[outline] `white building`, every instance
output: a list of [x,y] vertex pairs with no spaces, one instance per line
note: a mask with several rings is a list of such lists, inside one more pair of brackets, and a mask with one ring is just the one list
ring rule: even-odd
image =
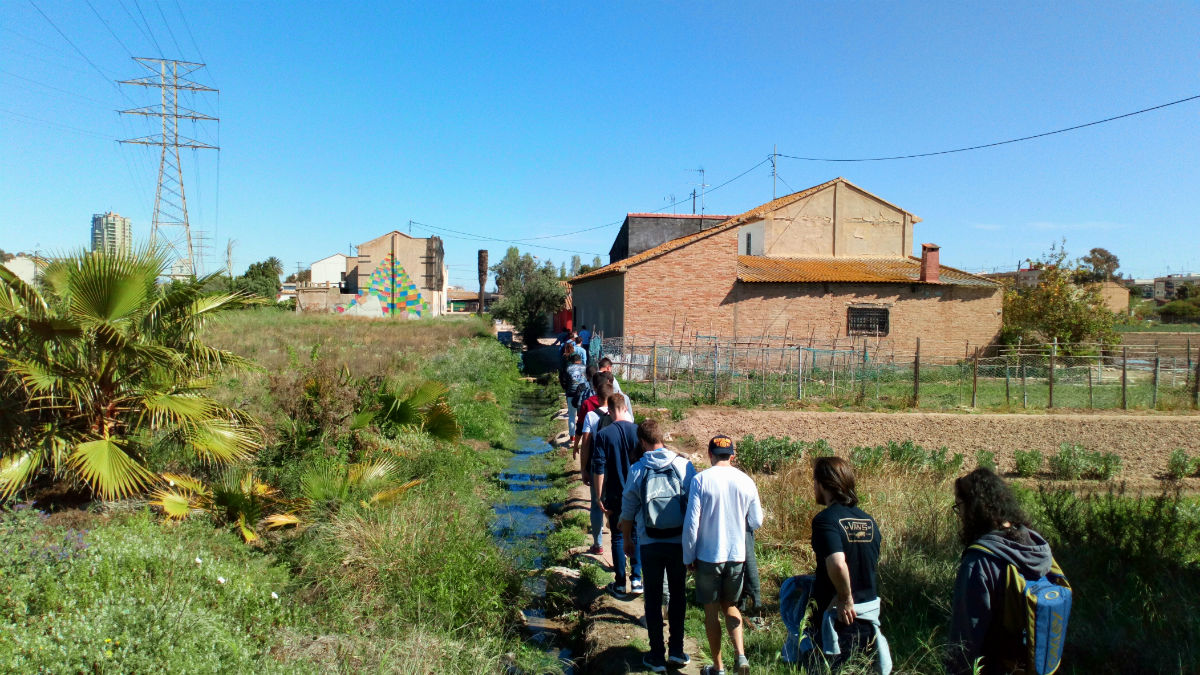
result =
[[310,284],[314,286],[333,287],[343,288],[344,279],[347,266],[346,262],[348,255],[337,253],[310,264],[311,271]]
[[110,212],[102,214],[94,214],[92,218],[91,237],[92,250],[111,254],[131,252],[133,243],[131,224],[129,218],[124,218],[115,213]]
[[23,254],[20,254],[3,264],[25,283],[30,284],[34,283],[35,277],[39,267],[37,259]]

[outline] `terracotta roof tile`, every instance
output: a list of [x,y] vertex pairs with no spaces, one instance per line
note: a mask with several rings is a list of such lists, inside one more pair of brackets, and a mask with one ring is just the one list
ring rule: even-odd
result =
[[[886,283],[929,283],[920,281],[920,259],[912,257],[904,258],[844,258],[822,257],[786,258],[738,255],[737,276],[739,281],[750,283],[810,283],[833,282]],[[995,281],[942,265],[940,271],[938,285],[950,285],[984,287],[999,287]]]

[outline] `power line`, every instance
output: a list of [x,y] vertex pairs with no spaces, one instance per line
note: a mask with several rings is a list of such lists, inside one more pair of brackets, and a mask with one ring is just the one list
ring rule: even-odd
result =
[[108,22],[103,18],[92,4],[90,0],[84,0],[94,14],[98,18],[108,31],[132,59],[133,54],[132,52],[110,26]]
[[1102,124],[1142,114],[1199,99],[1200,95],[1194,95],[1189,97],[1119,115],[1056,130],[995,142],[947,150],[891,156],[858,158],[833,158],[807,157],[779,154],[778,157],[806,161],[833,162],[866,162],[911,159],[964,152],[988,148],[1051,136]]
[[[179,0],[175,0],[176,7],[183,22],[188,35],[197,53],[199,62],[206,62],[196,40],[191,30],[190,25],[186,18]],[[209,73],[209,79],[217,86],[215,79],[211,77],[211,70]]]
[[124,3],[124,0],[118,0],[118,3],[126,14],[131,22],[135,27],[149,42],[153,43],[154,41],[152,36],[148,34],[142,26],[133,15]]
[[[588,232],[621,224],[624,220],[618,220],[612,222],[559,234],[549,235],[511,240],[518,243],[568,236]],[[705,195],[722,188],[747,175],[770,160],[770,155],[768,157],[746,170],[730,179],[702,193]],[[666,211],[686,202],[686,199],[674,201],[658,209],[642,212],[645,213],[657,213]]]
[[183,51],[175,37],[173,31],[168,23],[164,12],[163,12],[161,3],[157,3],[157,8],[162,19],[168,31],[168,33],[180,56],[184,56]]
[[[438,226],[431,225],[413,220],[412,224],[435,232],[441,231],[474,238],[478,240],[493,241],[504,243],[515,244],[524,243],[516,240],[504,239],[475,234]],[[560,248],[534,244],[528,244],[528,246],[545,249],[583,255],[602,255],[595,252],[590,252]]]
[[64,89],[35,80],[1,69],[0,73],[24,81],[80,99],[109,106],[108,102],[102,101],[89,97]]
[[[27,0],[32,7],[41,15],[76,52],[82,58],[107,82],[112,83],[112,79],[93,62],[87,56],[50,18],[47,14],[40,9],[33,0]],[[114,88],[117,85],[113,84]]]
[[162,56],[164,53],[154,36],[153,31],[145,17],[138,0],[133,0],[133,3],[138,12],[138,13],[146,27],[146,31],[154,45],[159,55]]
[[106,140],[115,141],[118,140],[111,136],[98,132],[79,128],[64,124],[59,122],[47,120],[4,109],[0,109],[0,114],[6,114],[17,118],[21,118],[26,121],[39,123],[92,136]]

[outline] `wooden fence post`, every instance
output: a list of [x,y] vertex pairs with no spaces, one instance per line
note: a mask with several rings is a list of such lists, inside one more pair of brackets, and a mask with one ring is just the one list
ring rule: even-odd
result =
[[1121,386],[1122,390],[1121,397],[1121,406],[1123,410],[1128,410],[1127,391],[1127,347],[1123,347],[1122,352],[1122,365]]
[[1093,382],[1092,371],[1089,365],[1087,369],[1088,375],[1088,406],[1090,410],[1094,407],[1093,390]]
[[1022,388],[1023,402],[1023,408],[1028,408],[1027,377],[1026,366],[1023,355],[1020,357],[1020,371]]
[[1192,369],[1192,362],[1191,341],[1189,336],[1187,339],[1186,351],[1187,359],[1187,369],[1185,372],[1185,389],[1188,384],[1188,379],[1191,375]]
[[657,401],[657,343],[655,340],[652,344],[651,367],[652,391],[652,399]]
[[713,378],[713,403],[715,404],[719,402],[718,385],[719,343],[714,340],[714,355]]
[[1195,371],[1192,378],[1192,390],[1193,408],[1200,408],[1200,355],[1197,356]]
[[802,400],[803,394],[803,371],[804,361],[803,354],[804,356],[803,348],[797,346],[797,374],[798,378],[797,391],[797,400]]
[[1055,365],[1056,357],[1057,338],[1052,348],[1049,359],[1048,386],[1049,387],[1047,408],[1054,408],[1054,402]]
[[977,347],[974,353],[973,362],[972,400],[971,405],[972,408],[977,408],[977,402],[978,371],[979,367],[979,348]]
[[1007,362],[1007,358],[1006,357],[1005,372],[1005,390],[1006,406],[1011,406],[1010,376],[1010,366]]
[[867,375],[868,351],[868,347],[864,339],[862,366],[860,369],[860,380],[859,403],[861,404],[865,400]]
[[921,339],[918,337],[916,341],[913,369],[913,388],[912,405],[915,409],[919,407],[920,364]]
[[1154,363],[1153,380],[1152,409],[1157,409],[1157,402],[1159,386],[1160,368],[1160,356],[1156,355]]

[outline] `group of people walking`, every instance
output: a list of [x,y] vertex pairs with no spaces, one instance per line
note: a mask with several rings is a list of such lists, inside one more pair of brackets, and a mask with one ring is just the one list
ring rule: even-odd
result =
[[[763,523],[764,515],[755,481],[735,466],[736,444],[729,436],[717,435],[707,443],[708,468],[699,472],[689,459],[664,446],[661,425],[651,418],[635,425],[630,401],[619,389],[608,358],[585,368],[573,341],[565,341],[560,381],[568,399],[569,442],[591,493],[591,554],[604,554],[603,523],[608,519],[615,579],[607,590],[620,597],[643,594],[649,647],[642,664],[653,673],[691,662],[683,646],[687,572],[694,574],[696,602],[704,607],[706,635],[712,662],[700,671],[705,675],[725,675],[722,641],[726,632],[734,648],[732,665],[739,675],[750,672],[743,639],[742,608],[761,603],[753,534]],[[1059,662],[1071,591],[1044,538],[1034,530],[1009,487],[993,472],[982,467],[954,482],[955,507],[965,548],[955,584],[945,669],[951,673],[1053,672]],[[813,462],[813,500],[824,508],[813,518],[810,543],[816,559],[815,573],[786,579],[780,589],[780,611],[790,632],[781,657],[813,672],[838,671],[853,659],[870,661],[884,675],[891,671],[891,654],[883,633],[877,570],[883,536],[874,518],[859,506],[854,467],[842,457],[819,457]],[[668,632],[664,639],[663,606]]]

